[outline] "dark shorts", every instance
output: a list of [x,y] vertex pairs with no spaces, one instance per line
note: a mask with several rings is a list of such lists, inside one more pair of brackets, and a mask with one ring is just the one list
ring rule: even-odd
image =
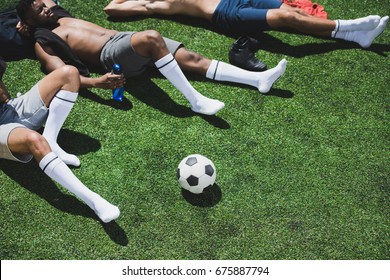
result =
[[266,16],[269,9],[278,9],[282,4],[282,0],[221,0],[214,13],[212,19],[213,23],[223,32],[230,32],[243,34],[247,34],[270,30],[271,29],[266,20]]
[[[114,64],[121,64],[123,71],[124,76],[127,78],[133,77],[139,75],[145,71],[152,61],[151,58],[141,56],[136,53],[133,48],[130,42],[131,36],[137,32],[120,32],[115,35],[107,42],[102,51],[100,57],[100,61],[105,71],[110,72]],[[163,37],[164,40],[170,53],[174,54],[182,45],[182,43]]]

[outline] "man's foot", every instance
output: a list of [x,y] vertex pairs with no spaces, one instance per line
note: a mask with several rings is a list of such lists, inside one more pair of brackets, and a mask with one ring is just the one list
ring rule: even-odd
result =
[[288,60],[282,59],[278,64],[277,66],[264,72],[261,77],[259,81],[259,84],[258,89],[261,93],[265,93],[269,92],[269,91],[273,85],[284,73],[286,69],[287,61]]
[[384,31],[389,20],[389,16],[385,16],[380,19],[379,23],[376,27],[371,30],[366,31],[360,30],[361,31],[356,31],[340,32],[336,33],[335,38],[358,43],[362,48],[369,48],[374,40]]
[[120,209],[116,206],[111,204],[99,195],[96,195],[96,197],[94,200],[94,209],[93,209],[96,214],[104,223],[108,223],[118,218],[120,214]]
[[261,71],[265,71],[267,68],[266,64],[260,61],[255,57],[254,52],[251,48],[251,42],[249,37],[239,37],[233,44],[229,52],[229,60],[230,64],[231,64],[246,70],[259,72]]
[[381,18],[379,23],[375,29],[368,31],[355,31],[356,33],[360,33],[356,42],[362,47],[365,48],[369,48],[374,40],[380,35],[382,34],[389,20],[389,16],[386,16]]
[[65,152],[57,143],[49,142],[50,147],[52,150],[65,164],[77,167],[79,167],[81,163],[77,156]]
[[202,96],[197,99],[196,104],[191,104],[191,108],[194,112],[207,115],[214,115],[226,105],[222,102],[218,100],[211,99],[204,96]]
[[371,15],[366,17],[350,20],[338,20],[339,26],[339,32],[355,31],[364,30],[371,30],[378,26],[378,25],[380,21],[381,17],[377,15]]

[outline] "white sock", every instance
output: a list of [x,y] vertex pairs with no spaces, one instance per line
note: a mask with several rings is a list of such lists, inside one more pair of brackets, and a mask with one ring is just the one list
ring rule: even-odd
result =
[[354,31],[342,32],[338,32],[334,34],[334,38],[341,39],[358,43],[361,47],[366,48],[370,47],[375,38],[379,36],[384,30],[389,20],[389,16],[384,16],[386,17],[381,18],[378,25],[373,29],[368,31]]
[[214,60],[212,62],[206,74],[207,78],[219,81],[225,81],[232,82],[249,85],[255,87],[262,93],[267,93],[278,78],[280,78],[284,73],[286,68],[287,62],[285,59],[282,59],[276,67],[270,69],[263,72],[256,72],[248,71],[226,63]]
[[50,146],[53,152],[57,154],[66,164],[76,166],[80,166],[80,160],[74,155],[66,153],[57,143],[57,138],[60,130],[71,110],[78,96],[78,93],[76,93],[64,90],[59,90],[50,104],[49,108],[49,112],[48,116],[43,133],[43,135],[49,143]]
[[194,89],[185,76],[173,56],[169,52],[169,54],[155,62],[156,66],[161,73],[163,75],[184,95],[191,105],[191,109],[195,112],[208,115],[213,115],[215,114],[224,107],[224,103],[220,101],[213,99],[208,98],[204,96]]
[[97,215],[105,224],[119,217],[120,213],[118,207],[109,203],[99,195],[95,193],[86,187],[72,172],[69,168],[55,153],[51,152],[44,157],[39,163],[40,168],[44,171],[44,173],[54,180],[60,184],[65,188],[74,194],[88,205]]
[[340,32],[352,31],[365,30],[371,30],[375,28],[379,23],[381,17],[377,15],[371,15],[366,17],[362,18],[347,20],[336,20],[336,27],[334,31],[335,33]]

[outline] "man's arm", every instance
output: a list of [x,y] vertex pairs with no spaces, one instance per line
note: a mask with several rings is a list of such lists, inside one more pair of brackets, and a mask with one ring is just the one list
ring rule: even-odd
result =
[[43,3],[48,7],[49,7],[49,8],[57,5],[54,1],[50,0],[42,0]]
[[[118,17],[128,17],[140,15],[149,16],[154,14],[171,15],[179,13],[174,7],[170,1],[141,0],[129,1],[125,0],[113,0],[103,9],[108,15]],[[181,3],[176,3],[174,4],[178,5]]]
[[[92,88],[113,89],[122,86],[125,82],[124,76],[107,73],[106,74],[95,78],[87,77],[80,75],[81,85],[82,88]],[[49,73],[61,67],[65,64],[61,59],[48,48],[43,48],[39,43],[35,43],[35,49],[36,55],[42,66],[45,71]]]
[[[30,37],[30,27],[23,22],[21,21],[19,21],[16,26],[17,31],[24,37],[26,38]],[[42,0],[42,1],[46,6],[50,8],[57,5],[51,0]]]

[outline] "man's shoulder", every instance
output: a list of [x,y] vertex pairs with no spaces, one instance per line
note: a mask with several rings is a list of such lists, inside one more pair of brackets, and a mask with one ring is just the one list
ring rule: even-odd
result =
[[58,5],[57,5],[55,6],[54,6],[50,9],[56,17],[57,16],[59,19],[64,18],[74,18],[67,10],[62,7]]

